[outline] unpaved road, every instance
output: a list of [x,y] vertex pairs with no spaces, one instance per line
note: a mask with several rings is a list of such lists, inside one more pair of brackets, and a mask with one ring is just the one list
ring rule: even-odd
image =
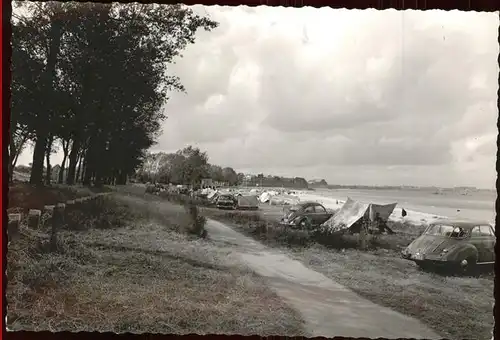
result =
[[271,288],[292,307],[301,313],[306,325],[308,336],[324,336],[367,337],[437,339],[441,337],[417,320],[406,316],[387,308],[375,304],[361,297],[323,275],[308,268],[301,263],[276,250],[267,247],[254,240],[239,233],[228,226],[216,221],[208,220],[207,228],[210,239],[224,247],[230,247],[233,251],[233,257],[260,275],[266,277]]

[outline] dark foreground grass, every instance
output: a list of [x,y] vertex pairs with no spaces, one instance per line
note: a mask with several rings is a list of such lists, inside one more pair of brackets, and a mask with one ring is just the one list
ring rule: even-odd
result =
[[490,338],[494,320],[492,312],[494,300],[493,294],[494,278],[492,273],[476,277],[449,277],[421,271],[411,262],[400,258],[399,251],[410,243],[423,232],[424,227],[390,222],[390,226],[396,233],[392,235],[379,235],[372,238],[369,244],[371,249],[362,252],[358,248],[358,239],[356,235],[344,235],[334,241],[326,242],[301,231],[285,230],[277,225],[275,216],[269,217],[257,213],[223,212],[212,209],[205,209],[203,214],[231,225],[237,230],[271,247],[279,248],[316,271],[320,272],[368,299],[374,302],[418,319],[426,324],[444,337],[456,339],[483,339]]
[[113,195],[113,202],[104,203],[96,215],[100,215],[100,223],[91,217],[84,228],[74,225],[60,232],[56,252],[50,252],[48,246],[49,236],[42,231],[32,231],[22,226],[20,240],[10,245],[8,250],[7,325],[12,330],[84,331],[150,333],[246,334],[271,335],[302,335],[302,319],[267,288],[261,278],[246,270],[226,261],[227,254],[210,241],[179,232],[191,220],[184,207],[162,204],[151,200]]

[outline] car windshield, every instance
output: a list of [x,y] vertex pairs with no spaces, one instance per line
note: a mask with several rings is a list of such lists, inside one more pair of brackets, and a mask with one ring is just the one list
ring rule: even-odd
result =
[[466,236],[468,232],[467,230],[460,227],[458,227],[450,225],[432,225],[426,230],[425,234],[427,235],[440,236],[444,236],[454,238],[461,238]]

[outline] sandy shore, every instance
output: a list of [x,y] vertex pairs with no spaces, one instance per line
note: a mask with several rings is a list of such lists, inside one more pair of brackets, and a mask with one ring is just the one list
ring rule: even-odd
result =
[[[455,215],[439,214],[409,209],[399,205],[398,204],[389,218],[392,221],[402,223],[408,223],[414,225],[426,225],[431,223],[438,219],[450,217],[451,218],[466,218]],[[338,193],[338,195],[329,195],[327,196],[319,192],[298,190],[290,190],[290,193],[294,196],[298,197],[301,201],[314,201],[322,204],[329,209],[340,209],[347,199],[347,196]],[[279,192],[284,189],[276,188],[260,188],[257,190],[274,190]],[[495,225],[494,216],[492,219],[486,218],[490,224]],[[375,203],[382,204],[378,201],[364,201],[360,199],[362,202],[369,203]],[[404,208],[407,214],[404,218],[402,215],[402,209]],[[242,188],[245,192],[249,192],[251,188]],[[389,203],[386,196],[385,203]],[[393,202],[399,203],[396,198]]]
[[[405,222],[410,223],[416,225],[422,225],[432,223],[434,220],[445,217],[421,212],[418,212],[406,209],[407,214],[404,218],[402,215],[402,208],[396,207],[393,212],[389,218],[391,221],[400,222]],[[300,198],[301,201],[314,201],[323,204],[326,208],[333,209],[340,209],[345,202],[346,198],[344,197],[333,198],[331,197],[326,197],[316,194],[312,194],[305,192],[299,192],[295,195]]]

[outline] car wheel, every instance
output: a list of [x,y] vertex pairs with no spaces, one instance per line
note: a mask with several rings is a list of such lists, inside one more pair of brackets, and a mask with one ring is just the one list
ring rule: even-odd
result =
[[299,227],[304,230],[310,229],[311,225],[310,221],[306,218],[300,221],[302,222],[299,222]]
[[477,268],[477,259],[474,257],[468,257],[458,263],[459,268],[459,272],[463,274],[467,274],[472,275],[476,272]]

